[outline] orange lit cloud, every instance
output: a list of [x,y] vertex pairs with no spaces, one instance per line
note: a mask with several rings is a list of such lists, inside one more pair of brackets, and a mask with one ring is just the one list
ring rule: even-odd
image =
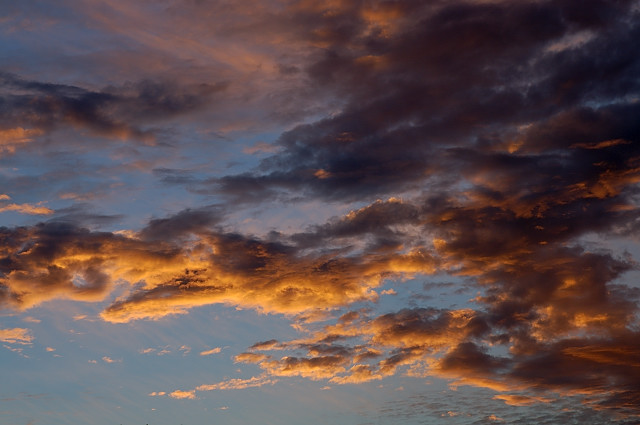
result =
[[169,397],[176,399],[195,399],[197,398],[194,391],[189,391],[177,390],[168,394]]
[[222,349],[219,347],[217,347],[212,349],[200,352],[200,356],[206,356],[214,354],[220,353]]
[[548,403],[554,400],[550,399],[541,397],[535,397],[519,395],[509,394],[500,394],[493,397],[493,399],[502,400],[506,404],[513,406],[527,406],[539,403]]
[[[5,152],[14,153],[17,147],[27,143],[32,142],[34,138],[43,134],[43,131],[38,129],[27,129],[20,127],[5,129],[0,129],[0,153]],[[0,199],[3,199],[1,195]]]
[[220,382],[216,384],[201,385],[195,388],[196,391],[231,390],[260,387],[266,385],[274,385],[279,380],[266,377],[265,374],[247,379],[232,379]]
[[21,213],[25,214],[42,215],[46,215],[53,214],[54,211],[46,207],[36,206],[29,204],[13,204],[0,205],[0,212],[12,211]]
[[33,343],[34,338],[29,329],[21,328],[10,328],[8,329],[0,329],[0,341],[7,343],[14,344],[20,344],[25,345]]

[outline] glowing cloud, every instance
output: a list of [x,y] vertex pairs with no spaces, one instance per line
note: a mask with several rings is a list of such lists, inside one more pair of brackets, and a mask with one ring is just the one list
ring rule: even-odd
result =
[[214,354],[220,353],[222,349],[219,347],[217,347],[212,349],[203,351],[199,353],[201,357],[202,356],[206,356]]
[[0,329],[0,341],[12,344],[20,344],[24,345],[31,344],[34,339],[29,329],[21,328],[12,328],[8,329]]

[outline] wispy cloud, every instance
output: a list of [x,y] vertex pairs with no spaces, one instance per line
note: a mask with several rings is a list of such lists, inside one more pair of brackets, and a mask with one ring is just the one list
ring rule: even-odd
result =
[[196,387],[195,391],[231,390],[260,387],[266,385],[274,385],[279,380],[270,378],[264,375],[261,376],[257,376],[247,379],[241,379],[239,378],[231,379],[214,384],[204,384]]
[[220,353],[222,349],[219,347],[218,347],[200,352],[200,356],[206,356]]

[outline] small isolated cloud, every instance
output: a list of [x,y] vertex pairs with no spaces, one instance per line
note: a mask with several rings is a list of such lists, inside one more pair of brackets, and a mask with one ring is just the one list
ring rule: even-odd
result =
[[397,292],[392,288],[390,289],[381,291],[381,294],[384,295],[397,295]]
[[97,360],[88,360],[88,363],[95,364],[97,364]]
[[219,407],[218,410],[227,410],[230,408],[227,406],[221,406],[223,407]]
[[103,356],[102,359],[105,363],[111,363],[122,362],[122,360],[120,359],[113,359],[107,356]]
[[200,356],[206,356],[219,353],[221,352],[221,348],[219,347],[217,347],[212,349],[200,352]]
[[24,322],[31,323],[39,323],[42,321],[39,319],[35,318],[31,316],[27,316],[22,319]]
[[46,347],[46,351],[48,352],[52,352],[56,351],[56,349],[51,347]]
[[11,344],[31,344],[34,338],[31,334],[29,329],[23,328],[12,328],[8,329],[0,329],[0,341],[5,342]]
[[178,350],[183,352],[183,355],[190,353],[191,349],[192,348],[186,345],[182,345]]
[[149,354],[154,352],[157,350],[154,348],[147,348],[143,349],[140,349],[139,352],[141,354]]
[[152,397],[161,396],[165,396],[167,393],[163,391],[159,392],[154,392],[156,391],[149,393],[148,395]]
[[269,378],[265,375],[261,375],[247,379],[238,379],[240,378],[226,380],[215,384],[203,385],[198,386],[195,390],[200,391],[225,390],[229,390],[242,389],[254,387],[260,387],[266,385],[273,385],[278,382],[278,380]]
[[195,390],[189,391],[176,390],[169,394],[169,397],[176,399],[196,399],[195,392]]

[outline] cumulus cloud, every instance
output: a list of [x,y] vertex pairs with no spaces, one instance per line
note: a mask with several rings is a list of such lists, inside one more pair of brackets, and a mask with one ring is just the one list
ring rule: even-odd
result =
[[197,398],[194,391],[192,391],[175,390],[167,395],[170,397],[176,399],[195,399]]

